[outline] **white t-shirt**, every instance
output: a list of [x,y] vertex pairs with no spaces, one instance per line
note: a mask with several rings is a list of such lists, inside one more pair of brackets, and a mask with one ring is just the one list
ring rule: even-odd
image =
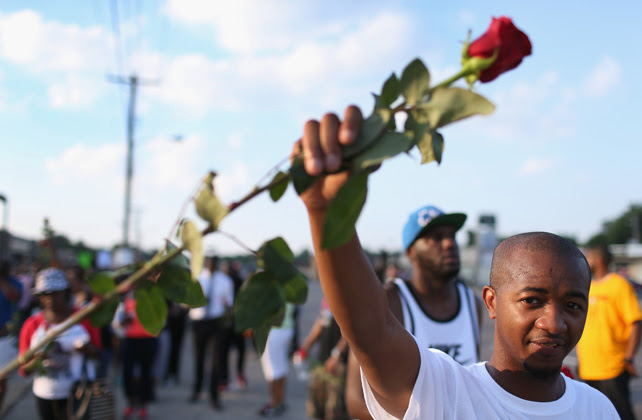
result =
[[190,309],[189,316],[192,320],[198,320],[213,319],[222,317],[225,313],[226,308],[233,306],[234,296],[234,284],[232,279],[220,270],[216,271],[212,274],[208,269],[204,269],[199,276],[199,281],[202,287],[204,295],[208,299],[208,303],[204,306]]
[[[461,366],[443,352],[419,346],[421,363],[417,379],[403,420],[500,419],[505,420],[528,419],[597,419],[602,420],[619,419],[617,412],[611,403],[603,394],[587,385],[564,376],[566,387],[565,393],[558,400],[550,402],[535,402],[522,399],[507,392],[494,381],[486,369],[485,362],[467,366]],[[378,403],[362,371],[361,377],[366,404],[369,411],[375,420],[398,419],[385,411]]]
[[[74,349],[90,341],[90,336],[86,329],[81,325],[76,324],[66,331],[56,339],[51,349],[47,352],[48,360],[43,375],[37,372],[33,382],[33,392],[37,397],[50,400],[59,399],[65,399],[69,397],[73,383],[81,378],[84,356]],[[44,323],[38,326],[31,339],[30,347],[35,347],[46,335],[47,331]],[[58,325],[52,324],[48,329],[54,329]],[[93,376],[93,372],[87,372],[89,377]]]

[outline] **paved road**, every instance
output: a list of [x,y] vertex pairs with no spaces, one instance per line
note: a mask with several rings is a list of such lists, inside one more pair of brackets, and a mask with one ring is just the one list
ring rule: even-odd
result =
[[[209,406],[206,398],[194,405],[186,402],[190,394],[192,373],[191,358],[191,341],[188,336],[184,343],[182,366],[183,381],[179,385],[162,387],[157,390],[157,401],[150,406],[150,420],[201,419],[238,420],[243,419],[259,419],[257,412],[268,399],[268,393],[257,356],[252,352],[248,352],[246,364],[249,385],[247,389],[240,391],[232,391],[224,393],[222,400],[225,409],[221,412],[213,411]],[[6,402],[8,406],[2,418],[8,420],[30,420],[37,419],[33,397],[30,391],[28,380],[14,379]],[[280,418],[284,420],[299,420],[307,418],[305,411],[305,403],[307,384],[298,380],[292,371],[288,378],[287,395],[286,399],[289,409]],[[311,283],[309,298],[301,313],[301,333],[304,337],[317,315],[322,294],[318,283]],[[482,358],[488,360],[492,352],[493,322],[487,318],[484,321],[482,336]],[[636,416],[642,420],[642,378],[635,378],[631,384]],[[122,412],[123,397],[121,389],[116,389],[118,413]],[[642,351],[636,359],[637,370],[642,371]],[[572,366],[574,362],[572,356],[566,361]],[[230,365],[234,366],[235,353],[230,361]]]

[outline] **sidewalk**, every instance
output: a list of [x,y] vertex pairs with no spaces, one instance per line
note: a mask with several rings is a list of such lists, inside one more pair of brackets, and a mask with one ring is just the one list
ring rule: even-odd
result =
[[[187,401],[191,394],[191,387],[193,375],[191,333],[187,330],[183,343],[181,366],[181,382],[178,386],[172,385],[156,388],[157,401],[149,405],[149,420],[165,420],[185,419],[194,420],[215,418],[221,420],[261,419],[257,412],[268,400],[268,391],[256,353],[250,348],[246,350],[246,370],[248,386],[245,390],[229,391],[222,394],[221,399],[224,409],[218,412],[211,408],[204,392],[200,402],[191,403]],[[298,381],[292,368],[287,380],[286,401],[288,410],[279,418],[283,420],[297,420],[306,419],[305,406],[307,391],[307,383]],[[33,420],[38,418],[33,395],[28,382],[20,377],[21,389],[29,388],[18,398],[18,394],[12,394],[12,403],[8,397],[4,404],[9,408],[2,419],[11,420]],[[311,282],[309,297],[300,314],[299,323],[300,341],[304,338],[318,315],[322,293],[318,282]],[[117,401],[117,414],[119,419],[122,412],[124,400],[122,389],[115,386],[114,391]],[[230,366],[235,366],[236,353],[233,349],[230,359]],[[18,386],[14,386],[15,389],[9,393],[17,392]],[[231,373],[231,379],[236,376]]]
[[3,403],[2,410],[0,413],[0,419],[4,419],[7,414],[12,411],[13,407],[25,398],[26,393],[29,393],[31,389],[31,379],[20,377],[16,372],[13,377],[9,378],[8,383],[8,391]]

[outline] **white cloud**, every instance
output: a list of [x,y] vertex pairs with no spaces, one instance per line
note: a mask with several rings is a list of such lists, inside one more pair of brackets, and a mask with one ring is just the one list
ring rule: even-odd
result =
[[49,104],[53,108],[59,109],[62,108],[78,108],[92,103],[103,91],[105,83],[97,83],[93,80],[71,75],[62,82],[51,85],[48,89]]
[[520,175],[525,176],[533,175],[538,174],[544,172],[548,170],[554,166],[554,160],[549,157],[547,158],[529,158],[522,166],[520,170]]
[[94,102],[106,88],[106,83],[102,75],[113,58],[113,50],[111,46],[111,37],[106,29],[98,26],[83,27],[73,24],[64,24],[56,21],[46,20],[37,12],[32,10],[23,10],[9,14],[0,14],[0,59],[14,64],[22,70],[41,79],[41,83],[48,87],[43,94],[52,108],[76,108],[88,105]]
[[389,13],[383,13],[365,21],[340,37],[298,43],[295,48],[284,54],[265,54],[254,56],[243,55],[221,59],[215,61],[201,54],[184,55],[166,63],[162,86],[156,94],[162,101],[188,107],[191,112],[204,113],[210,108],[235,109],[253,107],[276,106],[273,102],[277,96],[282,100],[303,95],[311,95],[322,101],[333,99],[337,103],[337,96],[350,92],[333,90],[327,86],[347,85],[356,88],[382,69],[386,69],[383,74],[391,70],[390,65],[406,57],[406,52],[400,50],[399,45],[407,45],[413,27],[408,16]]
[[231,148],[235,150],[239,150],[242,149],[245,142],[245,136],[243,133],[239,132],[232,132],[228,137],[227,141],[227,145]]
[[187,193],[195,187],[203,174],[198,172],[198,165],[194,164],[202,154],[205,144],[204,139],[199,135],[190,135],[185,137],[180,141],[174,141],[164,136],[153,139],[142,145],[138,153],[139,169],[136,170],[139,175],[139,182],[143,189],[164,190],[170,188]]
[[110,51],[108,33],[102,28],[95,26],[83,28],[72,24],[63,24],[51,21],[44,21],[37,12],[30,10],[25,10],[18,12],[0,16],[0,56],[12,62],[25,66],[32,72],[55,71],[74,71],[90,69],[103,69],[108,60],[107,56]]
[[[145,195],[155,193],[159,190],[178,190],[187,194],[196,186],[203,173],[199,173],[200,167],[197,163],[203,154],[205,143],[201,135],[190,135],[177,142],[167,137],[158,137],[134,146],[134,179],[140,194]],[[60,156],[46,159],[45,166],[48,175],[56,185],[63,185],[71,181],[92,184],[109,179],[118,179],[117,185],[124,184],[126,148],[125,142],[118,142],[93,147],[78,143],[64,151]]]
[[227,201],[238,198],[239,194],[238,191],[248,191],[248,188],[252,179],[250,169],[246,163],[240,160],[233,163],[231,170],[219,174],[215,179],[215,183],[216,193],[222,200]]
[[459,11],[458,16],[459,22],[463,25],[469,27],[473,27],[477,20],[475,15],[473,11],[466,9]]
[[174,19],[189,25],[202,25],[211,27],[218,45],[227,50],[238,53],[251,53],[263,51],[286,50],[296,43],[315,38],[333,35],[342,29],[345,25],[337,21],[329,21],[324,12],[332,9],[325,6],[324,2],[317,1],[293,2],[286,0],[263,1],[243,0],[232,1],[192,0],[168,0],[165,6],[165,13]]
[[575,123],[577,118],[573,112],[572,106],[575,96],[570,88],[561,86],[557,72],[551,71],[534,81],[515,84],[506,90],[500,91],[492,98],[497,106],[497,110],[491,119],[478,120],[478,124],[483,124],[485,131],[491,136],[497,139],[522,142],[527,141],[541,141],[569,136],[575,133]]
[[7,106],[7,102],[8,100],[5,85],[5,83],[2,70],[0,68],[0,111],[6,110]]
[[[113,242],[120,241],[125,182],[126,146],[124,141],[94,146],[79,144],[72,146],[55,157],[45,160],[45,186],[60,202],[78,203],[78,193],[82,194],[82,203],[91,203],[91,211],[80,212],[61,205],[56,208],[58,218],[66,229],[75,229],[80,232],[84,229],[83,238],[90,242],[98,240]],[[204,172],[203,161],[205,142],[200,135],[188,135],[179,143],[167,137],[158,137],[136,145],[135,149],[132,194],[131,239],[139,229],[145,246],[158,246],[163,236],[169,229],[182,204],[196,188]],[[85,227],[95,224],[97,220],[101,221],[89,231]],[[234,176],[243,175],[238,170]],[[70,218],[67,213],[76,215]]]
[[619,82],[621,73],[621,66],[616,60],[609,56],[605,56],[601,60],[592,70],[585,80],[584,85],[584,91],[587,96],[592,97],[598,97],[603,96],[606,94]]
[[57,185],[62,185],[71,180],[83,179],[88,180],[103,177],[109,178],[124,161],[125,151],[125,144],[108,144],[93,148],[81,144],[77,144],[64,151],[59,157],[47,158],[45,162],[45,167],[48,174],[53,183]]

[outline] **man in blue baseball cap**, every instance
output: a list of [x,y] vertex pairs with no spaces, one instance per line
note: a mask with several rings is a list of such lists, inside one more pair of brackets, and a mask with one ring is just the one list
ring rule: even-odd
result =
[[[472,290],[456,279],[460,269],[459,249],[454,235],[464,225],[467,216],[462,213],[445,213],[440,209],[431,205],[426,205],[411,213],[408,217],[402,233],[402,246],[413,268],[411,280],[396,279],[386,286],[389,307],[400,323],[425,347],[438,349],[446,353],[456,361],[463,365],[475,364],[479,359],[480,320],[483,312],[483,303],[476,298]],[[359,366],[355,358],[350,358],[346,399],[351,418],[364,419],[371,419],[364,400],[359,373]]]

